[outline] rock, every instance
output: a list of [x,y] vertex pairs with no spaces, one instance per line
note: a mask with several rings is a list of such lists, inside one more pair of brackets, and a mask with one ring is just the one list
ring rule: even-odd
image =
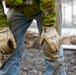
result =
[[76,45],[76,36],[74,35],[72,36],[71,37],[71,44],[72,44]]
[[61,42],[62,40],[62,44],[71,44],[70,41],[70,37],[65,36],[67,37],[62,37]]
[[26,34],[24,44],[25,44],[25,48],[35,48],[39,49],[40,48],[39,39],[39,34],[36,32],[31,31],[27,31]]
[[62,44],[75,45],[76,45],[76,35],[72,35],[70,36],[65,36],[61,38]]

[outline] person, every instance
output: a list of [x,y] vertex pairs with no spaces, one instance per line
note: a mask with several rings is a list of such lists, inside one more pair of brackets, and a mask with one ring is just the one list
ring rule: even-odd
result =
[[[60,36],[58,35],[61,35],[61,16],[60,14],[58,20],[59,18],[58,22],[59,21],[58,23],[60,24],[56,24],[57,19],[57,16],[55,8],[59,2],[60,1],[52,0],[5,0],[6,2],[6,6],[10,8],[9,9],[7,13],[7,18],[9,25],[11,31],[15,39],[15,40],[17,47],[13,50],[12,54],[11,54],[3,65],[0,69],[0,75],[19,75],[20,67],[21,58],[23,53],[24,47],[24,40],[26,36],[25,35],[26,32],[32,22],[32,21],[34,18],[37,22],[37,27],[39,31],[40,37],[40,44],[42,45],[44,54],[45,56],[45,61],[46,69],[45,74],[48,75],[66,75],[65,71],[64,64],[63,49],[60,43]],[[62,11],[58,12],[60,13]],[[58,8],[60,9],[60,7]]]

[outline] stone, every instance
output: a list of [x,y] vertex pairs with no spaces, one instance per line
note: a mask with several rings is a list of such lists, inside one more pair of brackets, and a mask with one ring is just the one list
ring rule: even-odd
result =
[[39,49],[40,48],[39,39],[39,34],[36,32],[31,31],[27,31],[25,37],[25,42],[24,40],[25,48],[35,48]]
[[63,36],[61,39],[62,44],[72,45],[76,45],[76,35],[72,35],[70,36]]

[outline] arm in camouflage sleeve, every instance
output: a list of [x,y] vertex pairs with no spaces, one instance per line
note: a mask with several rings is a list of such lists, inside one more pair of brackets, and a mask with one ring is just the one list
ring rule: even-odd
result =
[[56,24],[57,26],[56,21],[57,16],[56,9],[56,0],[39,0],[41,1],[40,4],[40,8],[42,11],[42,32],[40,38],[40,45],[44,45],[44,47],[46,51],[47,54],[48,52],[48,56],[51,58],[52,58],[51,53],[52,52],[58,52],[60,50],[61,44],[61,40],[59,35],[56,29]]
[[40,8],[42,11],[42,25],[47,26],[55,26],[56,24],[56,13],[55,8],[56,4],[56,0],[40,0]]

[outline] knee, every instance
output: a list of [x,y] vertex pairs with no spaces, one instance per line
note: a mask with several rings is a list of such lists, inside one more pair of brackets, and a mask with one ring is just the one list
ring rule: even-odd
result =
[[48,51],[44,46],[43,48],[43,52],[45,56],[45,59],[56,60],[63,60],[64,59],[63,54],[63,49],[62,46],[58,52],[51,52],[49,48]]

